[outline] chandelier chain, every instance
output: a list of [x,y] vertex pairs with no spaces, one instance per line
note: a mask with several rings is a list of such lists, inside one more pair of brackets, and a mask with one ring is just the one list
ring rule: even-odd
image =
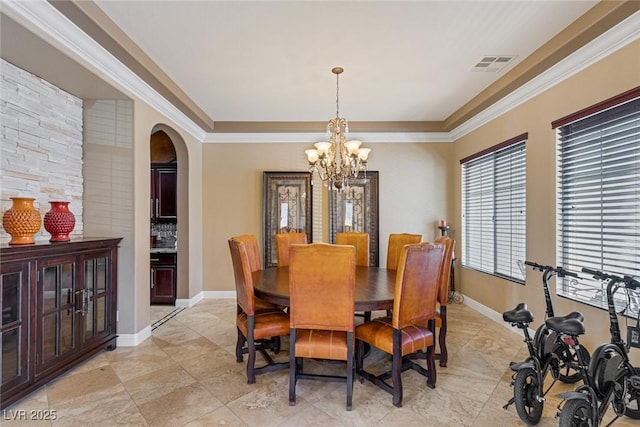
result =
[[339,73],[337,73],[336,76],[336,117],[339,117]]
[[336,76],[336,117],[328,121],[327,130],[328,141],[314,144],[315,148],[306,150],[310,174],[317,173],[326,186],[339,191],[348,186],[350,181],[357,178],[360,172],[367,172],[367,160],[371,149],[361,147],[361,141],[345,139],[349,131],[347,119],[339,117],[339,75],[344,71],[342,67],[335,67],[331,70]]

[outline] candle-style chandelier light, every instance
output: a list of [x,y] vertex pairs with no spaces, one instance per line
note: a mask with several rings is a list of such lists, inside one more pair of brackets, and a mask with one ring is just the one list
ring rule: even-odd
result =
[[348,123],[347,119],[339,117],[339,75],[344,71],[342,67],[335,67],[331,70],[336,76],[336,117],[330,120],[327,125],[328,142],[319,142],[315,144],[315,149],[309,149],[305,150],[308,160],[310,173],[317,172],[324,184],[330,188],[341,190],[344,186],[348,186],[349,181],[357,177],[360,171],[367,171],[367,161],[371,148],[360,148],[361,141],[355,140],[347,141]]

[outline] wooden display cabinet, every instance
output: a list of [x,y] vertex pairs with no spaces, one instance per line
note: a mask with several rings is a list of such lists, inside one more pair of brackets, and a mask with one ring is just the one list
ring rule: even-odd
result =
[[64,243],[42,243],[26,246],[0,246],[0,306],[2,310],[2,370],[0,408],[4,408],[71,368],[83,360],[104,349],[112,350],[116,348],[117,302],[117,248],[121,238],[107,239],[85,239]]

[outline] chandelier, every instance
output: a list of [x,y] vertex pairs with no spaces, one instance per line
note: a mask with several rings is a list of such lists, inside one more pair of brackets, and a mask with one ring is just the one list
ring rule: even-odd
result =
[[360,171],[367,171],[367,161],[371,148],[360,148],[361,141],[355,140],[347,141],[348,123],[346,119],[339,116],[339,76],[344,70],[340,67],[335,67],[331,70],[336,76],[336,117],[330,120],[327,125],[328,142],[319,142],[314,145],[315,149],[305,149],[309,164],[309,173],[317,172],[324,185],[339,191],[349,184],[349,180],[356,178]]

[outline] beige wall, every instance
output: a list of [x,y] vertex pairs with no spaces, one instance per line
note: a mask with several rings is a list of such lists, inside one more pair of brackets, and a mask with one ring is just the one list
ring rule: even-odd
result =
[[202,259],[199,255],[202,247],[202,235],[200,228],[202,221],[201,209],[202,181],[202,143],[148,105],[138,100],[134,100],[134,162],[135,166],[133,187],[134,195],[134,234],[131,239],[123,239],[123,245],[131,245],[133,258],[120,258],[120,268],[131,272],[125,276],[119,271],[119,291],[118,304],[120,310],[132,310],[135,314],[134,324],[119,325],[118,333],[138,333],[150,324],[149,310],[150,300],[150,265],[149,258],[150,213],[149,209],[150,187],[150,136],[154,127],[159,126],[171,137],[177,152],[178,164],[178,298],[193,298],[202,291]]
[[[640,85],[640,41],[636,41],[509,112],[485,125],[455,142],[450,164],[451,179],[455,181],[451,194],[453,214],[460,223],[461,211],[460,159],[525,132],[529,134],[527,147],[527,259],[545,264],[555,264],[555,131],[550,127],[553,121]],[[465,295],[499,313],[512,308],[519,302],[525,301],[533,312],[536,320],[541,321],[544,317],[544,300],[541,288],[540,273],[528,272],[526,286],[521,285],[472,270],[461,268],[458,284]],[[554,307],[557,314],[565,314],[571,311],[581,311],[585,316],[586,335],[583,341],[591,349],[609,340],[607,312],[563,298],[554,297]],[[552,292],[555,297],[555,282],[552,282]]]
[[[310,144],[205,144],[203,148],[203,194],[203,290],[208,291],[235,290],[227,239],[238,234],[256,234],[262,248],[263,230],[262,187],[263,171],[305,171],[307,162],[304,151]],[[367,145],[372,148],[368,170],[379,171],[379,210],[380,264],[385,266],[388,234],[394,232],[411,232],[423,234],[423,240],[433,240],[438,219],[446,217],[448,193],[454,190],[447,179],[447,165],[450,161],[451,144],[443,143],[408,144],[389,144],[378,143]],[[323,223],[328,224],[328,213],[327,198],[323,196],[324,204],[319,211],[324,213]],[[316,176],[314,183],[323,193],[327,191]],[[327,241],[326,231],[321,240]],[[315,235],[313,241],[321,241]]]

